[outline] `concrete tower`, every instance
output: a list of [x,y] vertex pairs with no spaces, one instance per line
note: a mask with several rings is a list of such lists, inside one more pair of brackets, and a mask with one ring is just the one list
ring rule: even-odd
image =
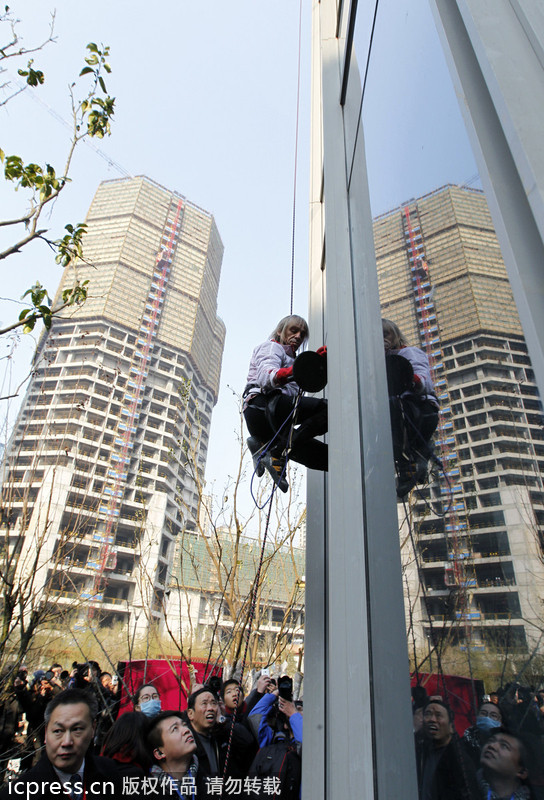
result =
[[514,300],[484,194],[467,188],[449,185],[378,218],[374,226],[382,315],[396,321],[411,342],[426,348],[431,360],[441,407],[437,448],[445,466],[447,479],[413,493],[416,553],[408,555],[409,594],[421,643],[445,637],[449,645],[482,652],[496,651],[508,655],[531,650],[539,643],[544,599],[544,491],[541,477],[544,464],[543,419],[539,396]]
[[[88,231],[84,241],[85,263],[78,268],[78,280],[89,280],[89,299],[70,318],[57,319],[41,340],[36,365],[5,462],[3,485],[4,531],[11,544],[20,543],[19,574],[34,574],[35,596],[32,602],[54,603],[61,610],[70,608],[79,622],[94,616],[104,623],[127,620],[140,631],[161,619],[177,533],[198,514],[193,469],[204,470],[212,410],[217,398],[225,330],[216,310],[223,246],[212,215],[145,177],[105,181],[98,189],[87,216]],[[73,273],[64,275],[59,292],[73,284]]]

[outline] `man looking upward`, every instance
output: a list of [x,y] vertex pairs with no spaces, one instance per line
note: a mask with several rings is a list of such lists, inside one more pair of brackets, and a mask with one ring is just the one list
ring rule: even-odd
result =
[[501,800],[506,797],[510,800],[530,800],[533,796],[529,787],[525,783],[528,777],[528,752],[523,740],[515,734],[502,730],[492,734],[482,751],[481,760],[481,769],[478,773],[478,780],[483,793],[487,800]]

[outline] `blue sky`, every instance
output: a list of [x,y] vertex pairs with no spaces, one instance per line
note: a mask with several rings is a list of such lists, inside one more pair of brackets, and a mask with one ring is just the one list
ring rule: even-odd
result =
[[[55,42],[35,56],[35,64],[46,72],[46,84],[37,91],[41,104],[25,93],[0,110],[0,146],[8,153],[18,153],[26,160],[51,163],[61,172],[69,133],[48,108],[68,121],[70,113],[68,82],[80,72],[87,41],[110,44],[113,71],[107,88],[118,99],[112,138],[97,143],[105,155],[132,175],[145,174],[214,214],[225,248],[218,312],[228,326],[220,398],[214,413],[206,478],[219,490],[238,466],[238,411],[234,392],[242,391],[251,350],[289,310],[298,44],[299,4],[296,0],[236,0],[235,4],[217,0],[157,0],[152,6],[139,0],[96,0],[92,3],[58,0],[53,6],[41,0],[12,3],[28,47],[45,37],[51,8],[56,7]],[[449,181],[462,183],[476,172],[427,3],[381,1],[363,110],[373,207],[376,214]],[[307,309],[310,62],[310,0],[303,0],[302,57],[294,311],[304,315]],[[71,184],[51,212],[51,233],[60,235],[64,223],[82,221],[100,181],[121,176],[112,164],[84,145],[76,155]],[[60,275],[47,248],[36,242],[22,255],[11,257],[5,274],[1,296],[15,299],[38,278],[54,292]],[[27,371],[33,340],[27,336],[7,363],[15,381]],[[363,10],[360,15],[354,44],[362,68],[367,58],[369,22]],[[24,200],[3,184],[0,193],[0,218],[11,217]],[[15,304],[0,301],[0,320],[5,324],[19,313]],[[0,340],[0,359],[9,354],[11,343]]]
[[[416,2],[393,0],[380,0],[372,44],[367,81],[362,113],[373,214],[379,215],[412,198],[421,196],[447,183],[463,183],[476,177],[477,170],[435,25],[427,0]],[[363,75],[367,64],[374,7],[363,6],[359,8],[353,46]],[[479,187],[479,181],[470,184]]]
[[[110,44],[112,72],[107,89],[116,97],[116,117],[111,138],[97,143],[105,154],[131,174],[145,174],[214,214],[225,248],[218,310],[227,327],[221,397],[214,414],[207,477],[220,485],[237,470],[238,456],[234,432],[238,425],[236,401],[230,389],[242,391],[251,350],[289,310],[298,48],[299,4],[292,0],[219,2],[175,2],[160,0],[154,3],[95,0],[92,4],[56,0],[55,42],[35,57],[35,65],[46,72],[46,84],[36,92],[41,100],[67,121],[70,113],[68,82],[82,67],[85,46],[90,40]],[[49,161],[61,171],[69,133],[43,104],[33,101],[28,92],[0,110],[1,148],[31,161]],[[305,316],[307,307],[308,174],[310,6],[304,1],[303,63],[297,213],[295,309]],[[65,222],[81,222],[101,180],[119,177],[119,173],[91,149],[83,146],[76,155],[71,185],[52,210],[51,229],[58,236]],[[36,242],[22,255],[12,257],[0,295],[17,299],[37,277],[53,291],[61,277],[47,248]],[[20,28],[29,47],[44,37],[49,21],[49,4],[37,0],[11,6],[22,21]],[[3,185],[0,194],[0,217],[11,217],[20,198]],[[17,348],[18,375],[25,371],[32,350],[29,339]],[[0,319],[5,323],[16,317],[17,307],[4,302],[0,307]],[[7,354],[7,342],[0,343],[0,356]]]

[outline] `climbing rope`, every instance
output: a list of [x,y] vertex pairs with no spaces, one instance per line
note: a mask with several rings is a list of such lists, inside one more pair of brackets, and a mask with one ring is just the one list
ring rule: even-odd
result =
[[[243,686],[243,680],[251,636],[252,627],[257,599],[260,579],[264,558],[274,496],[276,489],[275,483],[268,501],[269,505],[258,567],[253,584],[247,628],[245,645],[242,658],[242,662],[240,676],[240,686]],[[239,696],[236,700],[228,742],[223,773],[223,783],[224,783],[227,771],[230,755],[234,730],[237,715]]]
[[[302,6],[304,0],[300,0],[299,8],[297,87],[293,187],[292,220],[291,264],[290,306],[290,314],[293,315],[296,218],[296,206],[300,105],[301,57]],[[253,491],[253,482],[256,471],[255,467],[252,477],[250,487],[251,495],[257,508],[262,511],[268,503],[268,510],[263,537],[259,563],[253,584],[244,651],[242,660],[240,680],[242,686],[251,635],[260,579],[264,558],[274,496],[278,485],[273,483],[271,494],[263,504],[259,505]],[[297,410],[303,391],[299,391],[293,409],[276,432],[273,437],[264,447],[259,460],[265,455],[273,444],[277,440],[285,426],[290,423],[289,434],[287,438],[286,456],[284,466],[278,482],[283,478],[287,467],[288,455],[291,445]],[[235,705],[225,760],[223,779],[225,779],[229,761],[235,724],[238,708],[238,699]]]
[[[407,526],[420,587],[425,607],[428,611],[428,620],[429,630],[432,646],[425,658],[418,665],[416,655],[414,651],[414,671],[419,685],[419,673],[425,661],[429,660],[429,669],[432,669],[432,658],[433,652],[436,660],[438,679],[445,697],[448,697],[449,693],[446,683],[442,662],[442,650],[444,646],[446,637],[443,629],[439,631],[434,625],[429,610],[429,597],[423,572],[420,554],[416,546],[415,536],[411,518],[406,498],[402,498],[404,517],[403,523]],[[453,494],[450,481],[442,463],[434,452],[430,452],[429,459],[441,472],[448,486],[449,501],[446,509],[442,510],[442,500],[440,499],[440,510],[435,509],[424,495],[420,486],[414,487],[419,497],[436,516],[443,518],[449,513],[453,503]],[[418,428],[406,412],[401,398],[399,397],[401,408],[402,420],[404,428],[411,427],[413,436],[420,439],[422,448],[425,453],[429,453],[428,444]],[[410,454],[414,457],[414,445],[410,444]],[[400,481],[400,474],[397,470],[397,477]],[[410,607],[410,618],[412,621],[412,611]],[[431,485],[427,484],[428,489]]]
[[[425,604],[425,608],[428,608],[428,596],[420,558],[416,545],[415,538],[406,501],[402,500],[405,516],[404,521],[407,525],[420,586]],[[441,658],[441,650],[439,646],[443,637],[437,637],[435,628],[430,615],[428,620],[430,635],[437,663],[439,679],[442,683],[444,694],[447,697],[447,692]],[[429,665],[431,668],[431,659],[433,650],[431,650],[419,664],[415,663],[413,668],[417,676],[425,661],[429,660]]]
[[[289,434],[287,438],[286,455],[284,466],[278,482],[284,477],[287,466],[288,454],[291,448],[292,437],[296,420],[296,414],[300,400],[303,394],[302,390],[299,390],[294,406],[292,410],[274,434],[271,440],[264,445],[258,459],[258,464],[263,459],[280,435],[285,426],[290,422]],[[255,505],[258,510],[263,510],[272,497],[267,498],[260,506],[253,490],[253,482],[256,476],[257,468],[255,466],[250,483],[250,492]]]
[[[240,674],[240,685],[243,685],[243,680],[251,636],[262,569],[265,553],[274,496],[278,485],[274,481],[270,497],[260,507],[252,492],[252,496],[257,507],[261,510],[268,504],[268,509],[258,567],[252,586],[250,606],[247,625],[244,632],[245,641]],[[289,423],[289,430],[285,454],[285,464],[280,479],[284,475],[287,465],[289,451],[291,447],[294,428],[296,423],[296,414],[303,392],[299,390],[292,410],[282,424],[275,433],[272,439],[266,444],[261,456],[265,454],[279,436],[284,427]],[[238,698],[237,698],[234,710],[227,748],[223,776],[223,782],[226,775],[230,754],[234,729],[238,708]],[[256,468],[252,477],[252,483],[255,476]]]
[[297,88],[296,115],[295,138],[294,170],[293,189],[292,222],[291,272],[290,305],[290,314],[293,315],[294,285],[295,242],[296,220],[296,201],[297,179],[298,153],[299,124],[300,108],[300,87],[301,65],[301,40],[302,18],[302,0],[300,0],[299,11],[298,57]]

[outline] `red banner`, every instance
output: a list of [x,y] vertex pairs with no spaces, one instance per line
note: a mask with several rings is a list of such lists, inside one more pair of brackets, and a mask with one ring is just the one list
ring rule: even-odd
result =
[[[152,683],[157,690],[161,699],[162,710],[184,710],[187,706],[187,695],[190,685],[190,676],[187,663],[179,660],[144,659],[118,663],[118,673],[122,679],[121,686],[121,699],[120,714],[134,710],[131,698],[142,684]],[[221,669],[209,666],[206,673],[206,662],[191,661],[196,673],[197,682],[202,683],[213,674],[221,675]]]
[[[472,681],[468,678],[449,675],[442,676],[434,674],[419,674],[419,684],[426,689],[428,696],[438,696],[451,707],[455,715],[454,725],[457,732],[461,737],[467,728],[474,724],[478,706],[484,693],[484,683],[479,680]],[[415,686],[418,682],[415,675],[411,677],[411,687]]]

